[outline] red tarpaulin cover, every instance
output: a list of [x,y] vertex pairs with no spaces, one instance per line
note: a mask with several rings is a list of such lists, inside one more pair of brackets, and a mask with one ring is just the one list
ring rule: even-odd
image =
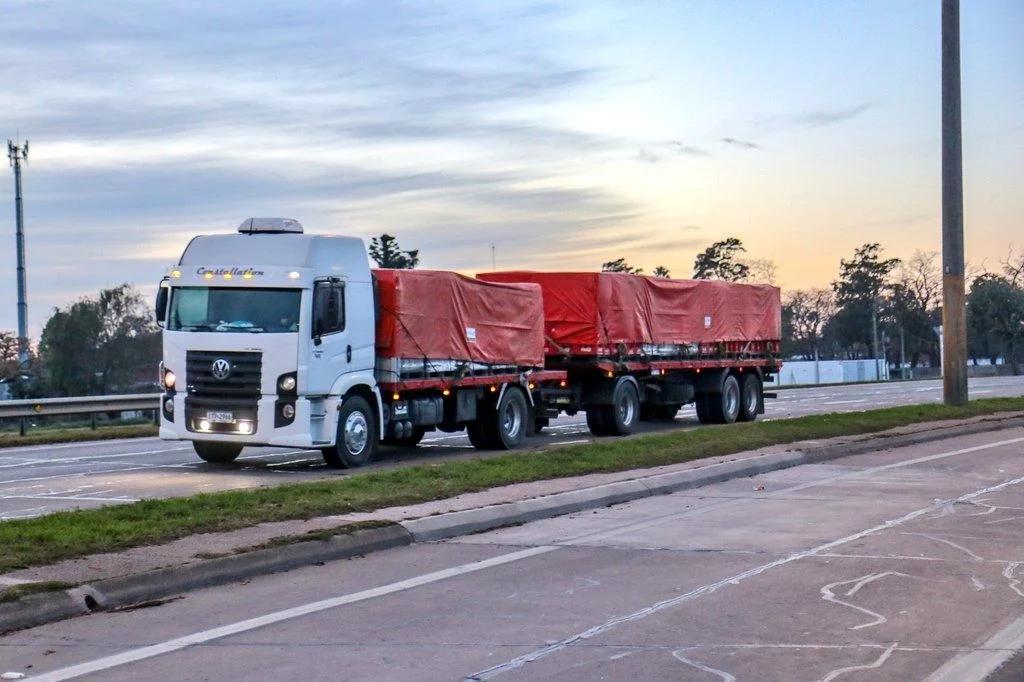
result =
[[546,335],[553,341],[578,353],[599,353],[598,347],[646,344],[680,344],[748,341],[778,341],[781,337],[781,313],[780,290],[775,286],[706,280],[682,280],[640,276],[622,273],[532,272],[480,273],[477,278],[492,282],[530,282],[540,284],[543,291]]
[[544,358],[543,306],[540,287],[534,284],[490,283],[446,271],[378,269],[374,271],[379,306],[376,340],[378,356],[390,358],[425,358],[467,361],[491,365],[516,365],[524,367],[542,367]]

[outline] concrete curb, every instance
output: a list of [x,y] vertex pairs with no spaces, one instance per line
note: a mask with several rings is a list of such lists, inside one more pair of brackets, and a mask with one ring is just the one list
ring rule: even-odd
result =
[[414,540],[402,526],[397,524],[379,528],[366,529],[322,539],[296,542],[239,554],[198,561],[190,564],[100,581],[65,590],[28,595],[12,602],[0,604],[0,634],[95,611],[121,608],[186,592],[327,561],[342,559],[409,544]]
[[955,437],[1024,426],[1024,416],[1007,419],[937,428],[917,433],[884,436],[872,435],[858,440],[815,446],[815,441],[804,441],[805,446],[798,450],[769,454],[715,464],[684,471],[655,475],[527,500],[427,517],[401,522],[417,542],[445,539],[621,503],[649,496],[666,494],[738,478],[748,477],[804,464],[819,462],[881,449],[900,448]]
[[802,441],[800,449],[728,461],[683,471],[660,474],[509,503],[403,521],[390,526],[331,536],[325,540],[302,541],[88,584],[71,589],[28,595],[12,602],[0,604],[0,634],[96,611],[130,606],[194,590],[332,560],[346,558],[418,542],[450,538],[674,492],[793,467],[877,450],[905,447],[949,438],[1024,426],[1024,416],[934,428],[916,433],[889,435],[872,434],[816,445],[816,441]]

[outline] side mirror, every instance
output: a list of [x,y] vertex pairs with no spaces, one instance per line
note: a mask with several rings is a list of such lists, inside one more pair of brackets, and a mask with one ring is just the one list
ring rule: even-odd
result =
[[155,306],[155,314],[157,325],[162,328],[166,322],[168,299],[169,301],[169,288],[163,280],[158,288]]

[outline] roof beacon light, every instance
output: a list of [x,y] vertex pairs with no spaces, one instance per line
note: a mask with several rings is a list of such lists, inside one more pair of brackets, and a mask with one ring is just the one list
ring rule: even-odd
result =
[[303,226],[299,221],[288,218],[254,218],[247,219],[240,224],[238,228],[238,233],[249,234],[258,234],[303,233]]

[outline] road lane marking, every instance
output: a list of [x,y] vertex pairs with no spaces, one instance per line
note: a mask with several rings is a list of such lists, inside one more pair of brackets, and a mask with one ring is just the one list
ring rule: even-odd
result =
[[[859,477],[906,466],[910,466],[931,461],[1024,442],[1022,437],[900,461],[890,464],[838,474],[795,485],[768,493],[768,497],[780,497],[789,493],[829,484],[846,479]],[[559,544],[572,545],[607,540],[616,536],[641,530],[668,522],[717,510],[723,507],[735,505],[751,501],[749,497],[731,497],[694,509],[690,509],[624,525],[610,530],[605,530],[565,539]],[[735,461],[740,462],[757,460],[756,456]]]
[[144,445],[151,442],[168,442],[155,437],[146,437],[142,438],[112,439],[81,440],[70,443],[56,444],[43,444],[28,446],[17,446],[0,448],[0,452],[4,453],[17,452],[28,452],[42,450],[55,450],[72,448],[93,447],[128,444],[132,445],[137,444]]
[[292,619],[345,605],[392,594],[458,576],[479,571],[552,552],[559,548],[555,546],[539,546],[449,568],[358,592],[310,603],[184,636],[153,645],[130,650],[84,663],[67,667],[32,677],[33,682],[58,682],[124,665]]
[[959,682],[963,680],[981,680],[986,678],[1024,646],[1024,618],[1022,616],[994,635],[977,649],[965,652],[949,660],[927,678],[925,682]]
[[176,447],[174,448],[161,449],[126,453],[121,453],[86,455],[68,458],[38,458],[13,464],[0,464],[0,469],[37,465],[50,465],[81,462],[82,461],[147,455],[171,452],[184,452],[192,449],[188,448]]
[[0,500],[51,500],[74,501],[120,502],[139,502],[142,498],[114,497],[74,496],[47,495],[22,495],[0,496]]
[[[934,511],[935,504],[913,511],[844,537],[818,545],[807,550],[803,550],[694,589],[688,592],[656,603],[628,614],[614,617],[604,622],[559,641],[468,676],[468,680],[488,680],[536,661],[574,645],[600,635],[621,625],[639,621],[662,611],[716,592],[731,585],[736,585],[743,581],[760,575],[772,569],[827,552],[835,548],[902,525]],[[964,494],[948,502],[961,503],[1024,482],[1023,476]]]

